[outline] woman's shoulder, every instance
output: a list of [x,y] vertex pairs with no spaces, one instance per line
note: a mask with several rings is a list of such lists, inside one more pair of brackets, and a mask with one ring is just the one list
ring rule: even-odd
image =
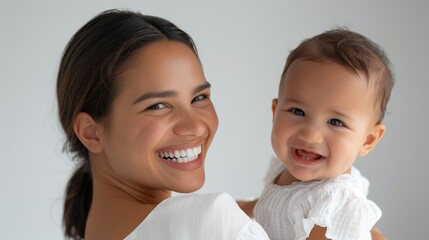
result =
[[201,207],[205,209],[209,208],[217,208],[221,205],[230,205],[236,203],[230,194],[224,193],[207,193],[205,194],[184,194],[175,196],[165,200],[160,205],[160,207],[179,204],[183,207],[182,203],[188,205],[194,209],[195,209],[195,203],[198,203]]
[[127,240],[142,239],[235,239],[252,220],[240,209],[232,197],[226,193],[212,193],[208,194],[187,194],[175,196],[167,199],[160,203],[132,233],[126,238]]
[[165,213],[170,217],[172,213],[184,214],[182,216],[191,216],[196,215],[201,216],[201,212],[202,213],[210,214],[212,219],[214,216],[221,217],[226,215],[233,214],[237,217],[242,217],[241,210],[236,206],[238,206],[236,202],[232,197],[232,196],[226,193],[209,193],[205,194],[188,194],[178,195],[165,200],[158,205],[154,210],[154,215],[161,216]]

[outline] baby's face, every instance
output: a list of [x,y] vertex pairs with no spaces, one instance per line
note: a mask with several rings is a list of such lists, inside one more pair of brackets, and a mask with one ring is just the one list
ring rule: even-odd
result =
[[348,172],[357,157],[364,155],[372,149],[384,133],[384,126],[378,131],[380,126],[376,124],[376,112],[374,104],[374,88],[369,85],[364,75],[357,75],[344,67],[329,61],[321,62],[303,61],[298,60],[293,63],[283,77],[278,99],[273,100],[273,115],[272,146],[277,156],[285,165],[295,179],[305,181],[326,179]]

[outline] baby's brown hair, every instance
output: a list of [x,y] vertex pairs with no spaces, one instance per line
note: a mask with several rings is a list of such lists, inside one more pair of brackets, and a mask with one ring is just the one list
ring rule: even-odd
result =
[[374,80],[376,93],[375,102],[378,107],[379,115],[377,123],[381,123],[385,114],[388,101],[390,97],[393,84],[393,75],[390,68],[391,64],[382,48],[377,44],[360,34],[344,28],[337,28],[312,37],[301,42],[299,46],[292,50],[287,59],[285,67],[282,74],[282,79],[280,83],[280,89],[282,86],[283,79],[287,71],[293,62],[299,60],[305,60],[318,62],[322,62],[327,60],[343,66],[349,69],[356,74],[363,73],[369,82],[371,76]]

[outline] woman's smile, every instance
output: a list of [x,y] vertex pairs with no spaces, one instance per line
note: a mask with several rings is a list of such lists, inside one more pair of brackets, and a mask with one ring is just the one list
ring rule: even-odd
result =
[[201,152],[201,145],[198,146],[190,148],[179,149],[171,150],[166,150],[159,152],[159,156],[164,159],[172,162],[183,163],[191,162],[198,158],[198,157]]

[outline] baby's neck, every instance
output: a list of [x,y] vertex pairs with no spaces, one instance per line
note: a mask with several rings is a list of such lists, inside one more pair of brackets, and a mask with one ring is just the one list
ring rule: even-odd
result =
[[276,185],[285,186],[291,185],[292,183],[296,182],[300,182],[302,181],[296,178],[291,174],[290,173],[287,169],[284,169],[275,180],[274,182]]
[[[276,185],[285,186],[291,185],[292,183],[297,182],[302,182],[302,180],[296,178],[286,169],[284,169],[275,180],[274,182]],[[342,173],[345,174],[351,174],[351,168],[349,168],[346,172]],[[324,179],[313,179],[315,180],[310,180],[313,181],[319,181]]]

